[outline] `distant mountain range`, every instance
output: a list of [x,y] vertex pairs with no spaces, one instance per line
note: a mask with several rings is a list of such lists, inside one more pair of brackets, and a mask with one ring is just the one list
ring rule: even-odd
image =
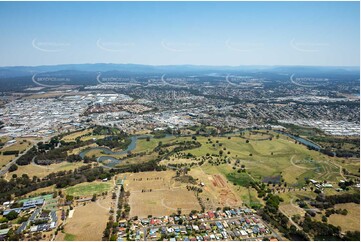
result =
[[0,67],[0,78],[19,77],[31,76],[31,75],[39,73],[54,73],[52,72],[65,73],[80,74],[100,72],[109,72],[113,71],[126,73],[127,74],[138,73],[142,74],[179,73],[196,73],[200,74],[223,73],[230,73],[235,72],[240,73],[245,72],[249,73],[254,72],[283,73],[285,74],[296,73],[300,73],[309,74],[316,73],[344,75],[358,75],[360,71],[360,67],[333,67],[311,66],[228,66],[184,65],[168,65],[158,66],[134,64],[116,64],[99,63],[95,64],[74,64],[54,65],[32,66],[18,66]]

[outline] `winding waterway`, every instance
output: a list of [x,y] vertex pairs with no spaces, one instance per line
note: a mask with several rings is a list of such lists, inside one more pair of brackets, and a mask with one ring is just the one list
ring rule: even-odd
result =
[[97,160],[99,162],[103,162],[109,160],[110,162],[106,165],[110,167],[114,167],[118,164],[121,163],[121,160],[114,157],[111,155],[123,155],[128,153],[136,148],[137,139],[139,138],[143,138],[152,137],[150,136],[132,136],[131,138],[131,142],[125,150],[119,151],[113,151],[110,149],[106,147],[96,147],[88,148],[80,152],[79,155],[83,160],[86,155],[86,154],[92,151],[97,150],[99,150],[106,155],[98,157]]

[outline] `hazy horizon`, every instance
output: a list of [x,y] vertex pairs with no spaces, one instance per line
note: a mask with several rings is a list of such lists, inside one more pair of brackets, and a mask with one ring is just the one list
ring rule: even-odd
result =
[[158,67],[167,66],[184,66],[205,67],[312,67],[339,68],[357,68],[361,69],[359,65],[341,65],[337,66],[333,65],[286,65],[288,64],[282,65],[248,65],[244,64],[238,65],[218,65],[196,64],[163,64],[155,65],[151,64],[133,63],[113,63],[109,62],[109,63],[96,62],[94,63],[67,63],[51,64],[29,65],[12,65],[6,66],[1,65],[0,68],[26,67],[30,67],[51,66],[74,65],[129,65],[150,66]]

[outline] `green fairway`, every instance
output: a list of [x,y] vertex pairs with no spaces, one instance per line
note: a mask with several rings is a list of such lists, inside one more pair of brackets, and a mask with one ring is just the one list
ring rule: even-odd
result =
[[84,183],[73,186],[66,189],[66,193],[69,195],[76,196],[89,196],[95,194],[101,194],[101,193],[109,191],[111,188],[111,183],[109,182],[93,182],[91,183]]

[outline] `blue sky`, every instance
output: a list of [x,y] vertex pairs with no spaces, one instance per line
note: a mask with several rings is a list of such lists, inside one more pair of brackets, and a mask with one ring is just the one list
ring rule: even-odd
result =
[[205,65],[292,65],[353,66],[360,65],[360,23],[359,2],[131,2],[32,2],[0,2],[0,66],[69,64],[76,63],[129,63],[159,65],[188,64]]

